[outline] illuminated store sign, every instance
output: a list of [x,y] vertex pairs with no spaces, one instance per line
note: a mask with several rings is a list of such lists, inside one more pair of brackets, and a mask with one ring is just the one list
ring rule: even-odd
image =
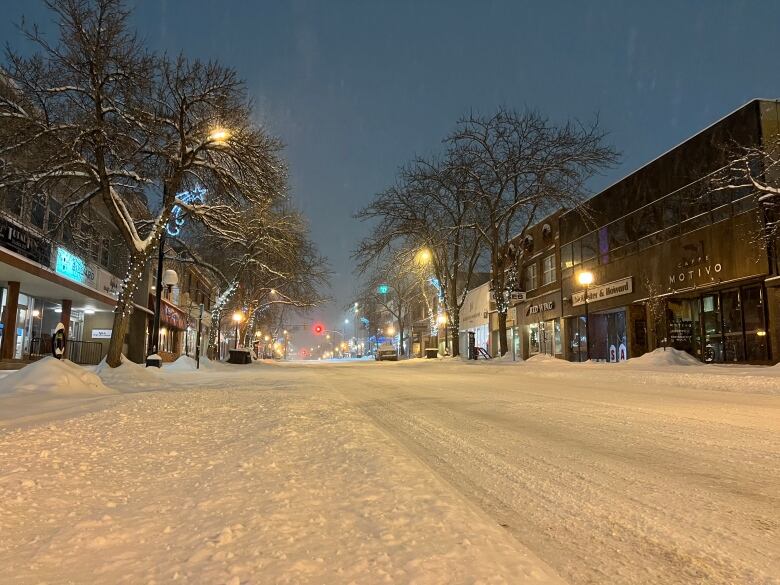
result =
[[[587,291],[587,302],[594,302],[626,294],[633,292],[632,277],[627,277],[622,279],[601,285],[595,285],[590,287]],[[583,305],[586,301],[586,291],[580,291],[572,294],[571,301],[573,306]]]
[[91,266],[78,256],[59,246],[57,250],[55,269],[56,273],[70,279],[83,284],[94,285],[96,276],[95,272]]

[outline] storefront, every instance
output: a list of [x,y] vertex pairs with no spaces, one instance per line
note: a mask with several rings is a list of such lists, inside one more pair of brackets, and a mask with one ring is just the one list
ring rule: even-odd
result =
[[519,330],[523,339],[520,350],[524,359],[540,354],[562,357],[563,353],[562,334],[560,306],[560,290],[555,292],[531,299],[517,307],[518,319],[520,323]]
[[460,312],[459,325],[459,334],[460,354],[463,358],[468,357],[468,341],[469,333],[474,333],[475,347],[483,348],[490,354],[490,334],[489,319],[490,297],[489,282],[468,291]]
[[767,310],[766,291],[760,282],[713,291],[702,294],[668,298],[667,303],[667,327],[669,343],[672,347],[686,351],[707,363],[754,362],[764,362],[768,360]]

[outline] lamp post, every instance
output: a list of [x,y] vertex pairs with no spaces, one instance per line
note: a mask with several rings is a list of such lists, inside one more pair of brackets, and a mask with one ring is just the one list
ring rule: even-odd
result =
[[155,309],[153,321],[152,334],[150,340],[146,365],[158,367],[162,367],[162,360],[158,358],[149,359],[149,356],[158,355],[160,338],[161,301],[163,286],[172,286],[178,283],[178,276],[175,271],[170,269],[163,272],[164,249],[165,245],[167,231],[164,229],[160,238],[155,291]]
[[233,320],[235,324],[235,349],[238,349],[239,335],[239,324],[243,319],[243,315],[240,311],[236,311],[233,315]]
[[579,284],[585,287],[584,297],[586,326],[586,361],[589,361],[590,357],[590,344],[589,321],[588,298],[589,286],[593,283],[594,279],[593,273],[589,271],[583,271],[578,273],[577,278]]

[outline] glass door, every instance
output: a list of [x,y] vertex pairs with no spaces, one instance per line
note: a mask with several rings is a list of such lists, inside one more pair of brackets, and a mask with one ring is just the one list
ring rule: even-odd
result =
[[701,314],[700,319],[701,323],[702,345],[702,360],[706,363],[714,363],[723,362],[724,358],[724,348],[721,323],[721,313],[720,309],[719,294],[703,295],[701,302]]

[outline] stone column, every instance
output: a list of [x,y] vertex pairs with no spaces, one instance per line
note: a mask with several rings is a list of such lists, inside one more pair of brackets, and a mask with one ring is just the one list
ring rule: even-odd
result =
[[13,359],[16,343],[16,323],[18,311],[18,304],[20,288],[20,282],[9,282],[8,294],[6,306],[6,315],[3,328],[2,345],[0,349],[0,359]]

